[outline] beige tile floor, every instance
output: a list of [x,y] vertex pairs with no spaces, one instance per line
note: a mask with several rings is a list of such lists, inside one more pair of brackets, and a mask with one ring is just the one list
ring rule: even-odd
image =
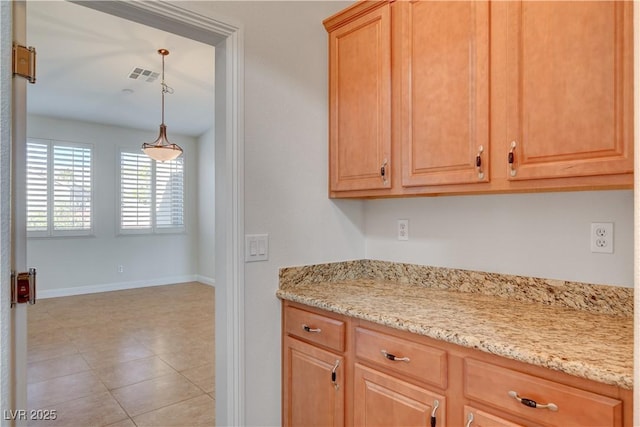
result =
[[214,288],[200,283],[180,284],[40,300],[28,309],[28,400],[30,409],[56,410],[56,420],[31,420],[30,425],[40,427],[51,426],[78,427],[101,426],[173,426],[190,427],[215,425],[214,384]]

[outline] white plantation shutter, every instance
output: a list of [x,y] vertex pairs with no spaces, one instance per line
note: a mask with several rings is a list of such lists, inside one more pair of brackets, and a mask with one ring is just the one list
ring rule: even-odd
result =
[[183,158],[165,162],[157,162],[140,152],[122,149],[120,153],[120,233],[125,234],[164,232],[180,232],[184,230],[184,167]]
[[53,231],[83,230],[87,231],[91,230],[92,187],[91,168],[92,161],[91,149],[87,147],[62,145],[53,144]]
[[141,153],[123,152],[120,157],[120,226],[121,230],[151,230],[152,224],[152,215],[151,211],[152,201],[152,162],[149,157]]
[[49,144],[46,142],[38,142],[34,140],[27,141],[27,231],[46,233],[48,230],[48,198],[49,194],[48,189],[48,150]]
[[174,160],[165,162],[156,162],[156,168],[155,193],[156,199],[155,203],[156,207],[156,226],[159,228],[169,228],[182,227],[184,224],[184,185],[183,162],[182,157]]
[[27,144],[27,230],[30,236],[46,236],[87,235],[92,233],[92,150],[92,145],[48,140],[28,139]]

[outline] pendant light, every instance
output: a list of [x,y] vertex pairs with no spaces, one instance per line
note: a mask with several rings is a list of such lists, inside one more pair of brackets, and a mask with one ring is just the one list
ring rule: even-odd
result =
[[167,138],[166,133],[166,126],[164,122],[164,99],[165,93],[173,93],[173,89],[167,86],[164,79],[165,62],[165,58],[169,53],[169,51],[165,49],[159,49],[158,52],[162,57],[162,80],[161,84],[162,90],[162,121],[160,125],[159,136],[153,143],[143,143],[142,148],[143,152],[151,158],[155,160],[163,162],[175,159],[180,156],[183,152],[182,148],[176,144],[170,143]]

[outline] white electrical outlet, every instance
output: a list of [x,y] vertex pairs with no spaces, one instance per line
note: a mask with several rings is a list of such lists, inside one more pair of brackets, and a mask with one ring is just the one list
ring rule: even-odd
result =
[[597,223],[591,223],[591,227],[590,242],[591,252],[598,253],[613,253],[614,245],[614,234],[613,223],[609,222],[599,222]]
[[402,240],[404,241],[409,240],[409,220],[405,219],[399,219],[397,222],[397,238],[398,240]]

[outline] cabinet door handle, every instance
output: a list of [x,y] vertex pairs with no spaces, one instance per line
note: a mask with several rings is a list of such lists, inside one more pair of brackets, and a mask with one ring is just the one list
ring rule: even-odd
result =
[[337,370],[340,364],[340,360],[338,359],[337,359],[332,369],[331,376],[331,381],[336,391],[337,390],[339,389],[339,385],[336,380],[337,380]]
[[388,163],[387,159],[385,159],[382,164],[380,170],[380,174],[384,184],[386,185],[388,180],[387,179],[387,167]]
[[517,172],[515,165],[515,155],[516,141],[512,141],[510,146],[510,150],[508,154],[509,171],[511,176],[514,177],[516,176]]
[[478,154],[477,154],[475,163],[477,172],[478,174],[478,179],[480,180],[484,179],[484,172],[482,166],[482,154],[484,150],[484,148],[481,144],[478,149]]
[[302,327],[303,330],[310,333],[320,333],[321,331],[321,329],[319,328],[312,328],[305,324],[303,324]]
[[471,427],[472,423],[474,419],[474,417],[473,413],[469,412],[467,416],[467,421],[465,425],[465,427]]
[[437,421],[436,417],[436,413],[439,406],[439,400],[435,399],[433,403],[433,409],[431,414],[430,425],[432,427],[436,427],[436,421]]
[[385,350],[381,350],[381,352],[384,356],[386,358],[389,360],[394,361],[399,361],[410,362],[410,359],[407,357],[399,357],[390,353],[389,353]]
[[525,406],[537,409],[548,409],[552,411],[558,411],[558,406],[553,403],[543,404],[538,403],[534,400],[526,398],[521,398],[516,391],[509,391],[508,394],[511,397],[515,398],[519,402]]

